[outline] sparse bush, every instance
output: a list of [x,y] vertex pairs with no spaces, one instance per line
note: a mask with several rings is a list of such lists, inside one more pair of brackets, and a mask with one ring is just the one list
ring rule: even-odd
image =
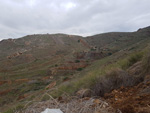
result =
[[55,64],[55,67],[58,67],[58,64]]
[[64,81],[69,79],[69,77],[64,77],[63,80]]
[[77,71],[82,71],[84,69],[82,68],[78,68]]
[[79,63],[81,61],[79,60],[75,60],[75,63]]
[[90,60],[86,60],[87,64],[89,61]]
[[113,54],[109,52],[108,54],[109,56]]
[[96,51],[96,49],[92,48],[91,47],[91,51]]
[[109,92],[115,89],[117,89],[121,87],[121,86],[125,87],[127,86],[131,86],[136,84],[136,81],[134,77],[129,75],[124,71],[120,69],[115,69],[111,71],[104,76],[103,77],[99,77],[97,80],[96,85],[95,83],[94,87],[92,87],[94,93],[92,94],[95,96],[104,96],[104,94]]

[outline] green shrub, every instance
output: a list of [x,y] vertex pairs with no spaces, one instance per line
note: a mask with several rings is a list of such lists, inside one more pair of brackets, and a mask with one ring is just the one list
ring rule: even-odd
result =
[[143,52],[137,52],[139,53],[135,53],[131,55],[126,59],[123,61],[121,65],[122,69],[127,69],[135,63],[141,60],[142,60],[143,56]]
[[81,61],[79,60],[75,60],[75,63],[79,63]]
[[112,53],[108,53],[109,56],[113,54]]
[[58,64],[55,64],[55,67],[58,67]]
[[92,48],[91,47],[91,51],[96,51],[96,49]]
[[84,69],[82,68],[78,68],[77,71],[82,71]]
[[69,77],[64,77],[63,80],[64,81],[69,79]]
[[89,61],[90,60],[86,60],[87,64]]

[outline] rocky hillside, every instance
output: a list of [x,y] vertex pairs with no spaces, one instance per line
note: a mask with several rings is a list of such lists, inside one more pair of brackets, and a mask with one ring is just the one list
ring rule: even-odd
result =
[[[86,50],[87,47],[82,44],[81,44],[77,41],[83,38],[79,36],[68,35],[62,34],[56,34],[52,35],[46,34],[44,35],[29,35],[22,38],[16,39],[12,39],[4,40],[0,42],[0,56],[1,62],[4,61],[9,62],[13,62],[13,66],[14,65],[31,62],[39,59],[50,58],[56,57],[60,55],[64,56],[76,52]],[[3,62],[3,68],[4,66],[5,62],[4,64]],[[68,49],[69,48],[71,49]]]
[[[127,33],[119,32],[105,33],[87,37],[83,37],[79,36],[62,34],[43,34],[30,35],[20,38],[16,39],[12,39],[2,40],[0,43],[0,111],[7,111],[10,106],[12,107],[11,112],[5,112],[8,113],[13,113],[14,109],[19,110],[25,107],[25,102],[33,100],[44,101],[49,99],[49,96],[45,95],[45,93],[52,96],[56,98],[62,96],[64,91],[69,95],[74,95],[79,89],[86,88],[94,90],[95,85],[98,79],[97,77],[101,76],[107,76],[106,72],[111,70],[113,68],[121,68],[121,73],[128,76],[123,77],[128,80],[129,75],[125,73],[126,69],[142,59],[145,53],[144,50],[149,46],[150,40],[150,27],[140,29],[135,32],[125,32]],[[99,87],[99,90],[97,89],[94,91],[101,91],[97,93],[91,95],[96,95],[100,96],[122,86],[117,85],[110,90],[107,86],[107,91],[103,89],[105,85]],[[102,81],[106,81],[107,84],[111,85],[108,80],[104,77]],[[132,56],[131,59],[127,57]],[[113,77],[110,81],[114,79]]]

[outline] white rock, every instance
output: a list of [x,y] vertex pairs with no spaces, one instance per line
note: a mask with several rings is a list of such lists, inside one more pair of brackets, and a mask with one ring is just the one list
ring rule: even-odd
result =
[[44,111],[40,113],[64,113],[59,109],[48,109],[48,108]]

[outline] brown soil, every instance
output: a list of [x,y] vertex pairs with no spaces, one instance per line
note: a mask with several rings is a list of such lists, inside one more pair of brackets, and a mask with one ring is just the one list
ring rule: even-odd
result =
[[111,104],[113,108],[118,109],[119,109],[123,112],[121,113],[150,113],[150,77],[148,74],[145,78],[144,82],[141,83],[136,86],[132,87],[126,87],[128,88],[121,87],[121,88],[117,90],[113,90],[111,93],[105,94],[104,98]]

